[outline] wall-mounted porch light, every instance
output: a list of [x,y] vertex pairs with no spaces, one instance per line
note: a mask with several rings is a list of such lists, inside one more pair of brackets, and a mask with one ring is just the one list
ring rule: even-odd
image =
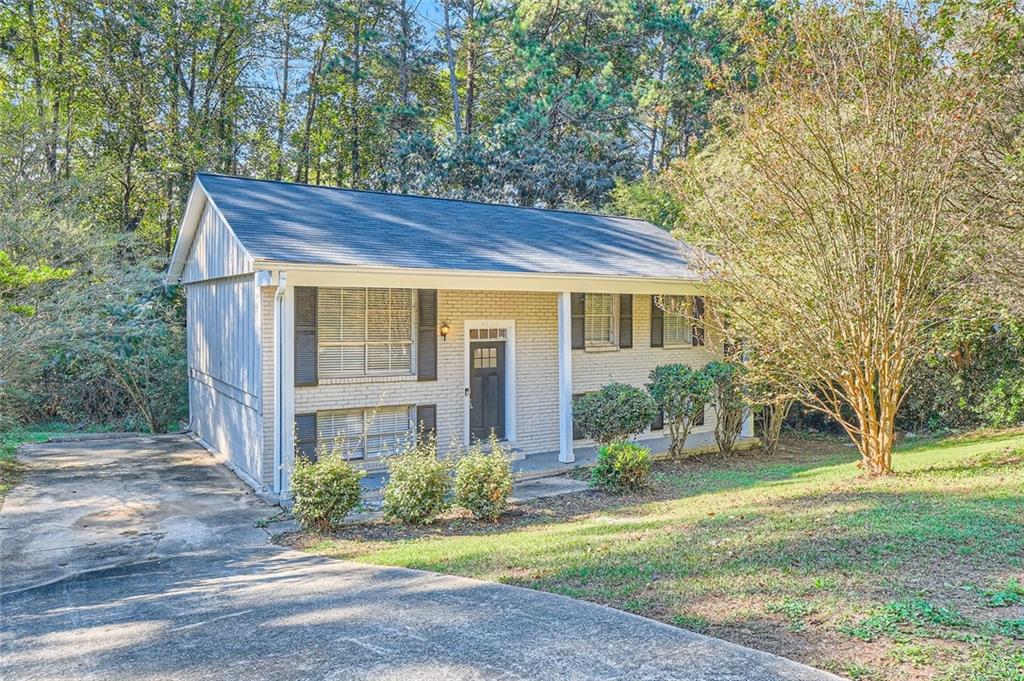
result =
[[439,331],[442,338],[446,341],[447,337],[451,330],[451,328],[446,321],[441,324]]

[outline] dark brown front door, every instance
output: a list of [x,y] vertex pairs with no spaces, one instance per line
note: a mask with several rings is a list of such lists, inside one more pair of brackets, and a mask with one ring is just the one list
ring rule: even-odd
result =
[[493,431],[500,440],[505,438],[504,426],[505,418],[505,342],[471,342],[470,347],[470,428],[471,440],[486,440]]

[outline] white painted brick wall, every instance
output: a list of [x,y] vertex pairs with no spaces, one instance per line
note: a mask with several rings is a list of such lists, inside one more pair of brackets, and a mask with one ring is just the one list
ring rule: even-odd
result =
[[[633,347],[628,349],[604,350],[599,351],[573,350],[572,367],[574,394],[597,390],[609,382],[620,382],[643,388],[649,380],[649,373],[655,367],[662,364],[681,363],[695,368],[702,367],[711,361],[722,357],[722,341],[708,334],[705,346],[650,348],[651,295],[633,295]],[[695,431],[712,430],[714,426],[714,412],[709,406],[706,410],[704,427],[696,427]]]
[[[450,442],[462,442],[465,430],[465,320],[516,320],[516,449],[525,454],[554,451],[558,446],[557,339],[557,294],[551,293],[440,290],[438,294],[438,323],[447,322],[452,329],[446,341],[438,337],[438,380],[418,382],[414,376],[332,379],[313,387],[295,387],[295,413],[305,413],[333,409],[424,404],[437,404],[438,442],[445,449]],[[613,380],[643,387],[652,368],[659,364],[677,362],[699,367],[720,355],[720,343],[710,337],[706,348],[650,348],[650,296],[638,295],[634,297],[633,348],[601,352],[573,351],[573,393],[592,391]],[[273,289],[267,288],[263,296],[264,426],[265,457],[273,457]],[[708,409],[706,431],[712,427],[713,414]]]

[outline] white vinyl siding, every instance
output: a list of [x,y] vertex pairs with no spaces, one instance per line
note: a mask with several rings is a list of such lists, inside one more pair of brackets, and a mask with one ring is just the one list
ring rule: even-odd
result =
[[693,321],[690,315],[693,308],[693,298],[689,296],[667,295],[662,298],[665,310],[664,319],[664,346],[671,347],[692,346],[692,329]]
[[585,298],[584,337],[586,346],[603,346],[614,345],[616,341],[617,313],[617,296],[612,294],[598,294],[586,293]]
[[319,288],[317,302],[318,364],[319,375],[326,378],[375,374],[391,374],[412,373],[413,296],[411,289],[365,288]]
[[414,408],[406,406],[369,409],[356,409],[325,411],[317,413],[317,443],[330,449],[340,446],[346,459],[375,459],[395,453],[414,437]]

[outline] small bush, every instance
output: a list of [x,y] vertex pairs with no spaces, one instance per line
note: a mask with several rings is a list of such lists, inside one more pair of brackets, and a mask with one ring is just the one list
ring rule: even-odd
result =
[[582,396],[573,403],[573,417],[579,429],[585,436],[602,444],[625,439],[644,430],[657,414],[657,405],[652,397],[642,390],[622,383],[611,383],[594,392]]
[[702,369],[694,369],[682,364],[659,365],[649,373],[650,382],[646,387],[656,403],[663,410],[665,423],[669,430],[670,438],[670,454],[675,458],[681,458],[685,449],[685,443],[696,422],[703,414],[706,404],[710,399],[712,384],[711,376]]
[[513,487],[513,477],[509,457],[504,449],[493,435],[490,444],[490,452],[484,452],[477,444],[455,465],[454,496],[457,505],[470,511],[477,520],[496,521],[506,509]]
[[292,514],[305,530],[330,531],[342,523],[346,515],[359,505],[361,498],[361,488],[359,482],[365,473],[351,465],[338,453],[325,449],[318,450],[318,457],[314,462],[304,456],[297,456],[291,479],[291,486],[294,498]]
[[728,362],[713,361],[704,368],[712,380],[712,405],[716,415],[715,438],[720,453],[724,456],[730,454],[741,431],[746,409],[746,404],[741,381],[742,367]]
[[431,521],[448,508],[448,499],[451,486],[450,465],[437,457],[436,442],[432,440],[424,443],[411,444],[400,454],[388,459],[387,466],[389,476],[383,491],[383,511],[386,518],[412,524],[423,524]]
[[651,465],[650,450],[631,442],[614,442],[600,446],[597,455],[597,463],[591,473],[591,485],[612,491],[626,491],[639,489],[647,485],[649,481]]

